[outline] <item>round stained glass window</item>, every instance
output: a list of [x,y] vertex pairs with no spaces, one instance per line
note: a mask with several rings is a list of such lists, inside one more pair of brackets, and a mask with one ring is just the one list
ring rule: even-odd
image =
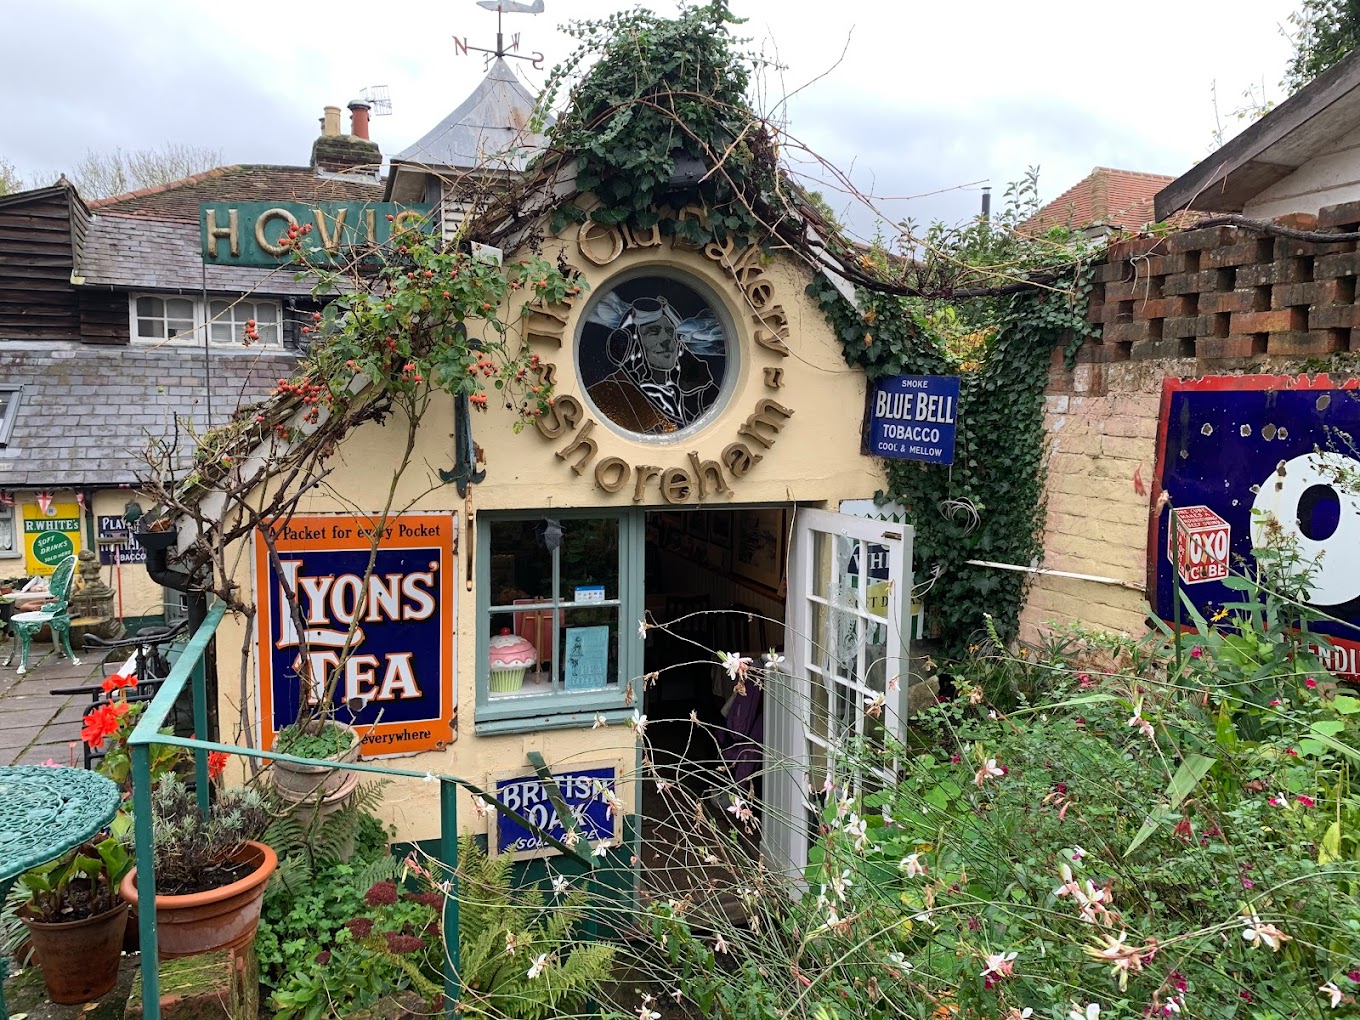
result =
[[580,328],[577,347],[578,368],[586,392],[600,414],[622,430],[641,435],[665,435],[689,429],[715,410],[731,371],[729,330],[712,301],[693,285],[671,276],[647,275],[630,278],[609,286],[594,300]]

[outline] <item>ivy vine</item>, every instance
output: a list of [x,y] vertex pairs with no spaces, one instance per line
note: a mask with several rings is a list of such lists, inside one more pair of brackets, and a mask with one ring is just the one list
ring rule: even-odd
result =
[[960,385],[955,460],[952,467],[897,460],[886,461],[888,489],[882,496],[902,502],[914,527],[914,572],[919,586],[938,572],[927,600],[929,616],[938,623],[941,654],[953,658],[982,640],[988,614],[1004,640],[1014,638],[1030,575],[968,565],[969,559],[1023,565],[1036,564],[1042,554],[1046,449],[1044,394],[1054,349],[1063,349],[1069,362],[1094,329],[1085,319],[1092,286],[1091,266],[1083,257],[1091,250],[1082,239],[1053,234],[1036,243],[1013,231],[1035,205],[1034,175],[1009,190],[1010,204],[995,223],[974,223],[958,231],[933,230],[927,256],[973,267],[1004,262],[1016,277],[1043,272],[1052,284],[998,297],[949,303],[902,297],[860,289],[857,309],[822,278],[807,288],[837,332],[847,363],[863,368],[870,381],[897,374],[959,375]]
[[[775,142],[767,125],[752,110],[746,96],[756,58],[743,52],[728,27],[742,22],[731,14],[727,0],[713,0],[698,7],[684,6],[675,18],[663,18],[641,8],[569,24],[565,31],[579,41],[576,50],[551,72],[538,111],[541,120],[567,89],[567,104],[551,131],[551,149],[540,161],[564,155],[577,161],[576,189],[594,194],[600,205],[589,214],[596,222],[646,230],[658,225],[662,234],[698,244],[733,236],[744,239],[761,233],[761,208],[774,208],[770,199],[779,185]],[[557,208],[550,228],[555,232],[586,217],[581,207],[568,202]],[[679,218],[678,211],[689,203],[706,210],[706,219]],[[693,181],[673,182],[677,166],[693,168]]]

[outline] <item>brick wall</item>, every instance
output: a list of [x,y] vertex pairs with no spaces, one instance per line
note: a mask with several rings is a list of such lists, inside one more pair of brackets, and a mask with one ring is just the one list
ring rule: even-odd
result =
[[[1328,370],[1336,380],[1353,375],[1360,346],[1360,306],[1355,302],[1360,255],[1355,242],[1320,244],[1263,237],[1235,227],[1216,227],[1116,243],[1097,270],[1090,318],[1103,326],[1101,339],[1083,347],[1072,370],[1056,351],[1047,392],[1046,422],[1049,444],[1044,567],[1123,581],[1122,585],[1047,576],[1036,579],[1021,617],[1022,637],[1032,640],[1051,623],[1079,622],[1137,635],[1144,629],[1147,534],[1162,382],[1165,377]],[[1278,222],[1303,230],[1356,230],[1360,223],[1360,202],[1325,208],[1315,217],[1288,217]]]

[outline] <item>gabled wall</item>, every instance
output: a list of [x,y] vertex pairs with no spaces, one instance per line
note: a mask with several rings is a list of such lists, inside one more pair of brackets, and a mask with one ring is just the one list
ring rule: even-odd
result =
[[80,334],[79,308],[71,277],[74,264],[72,208],[80,203],[68,186],[62,185],[0,198],[0,340],[43,340],[78,339]]

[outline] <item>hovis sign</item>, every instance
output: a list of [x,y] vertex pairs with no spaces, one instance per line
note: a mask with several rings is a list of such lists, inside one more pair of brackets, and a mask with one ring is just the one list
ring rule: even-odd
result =
[[[330,682],[338,721],[354,723],[361,733],[364,757],[386,757],[441,749],[456,738],[456,710],[453,677],[455,622],[454,554],[456,539],[454,514],[404,514],[387,519],[374,566],[365,587],[373,520],[362,516],[336,515],[296,516],[274,529],[281,573],[272,566],[262,534],[255,535],[256,584],[258,595],[259,687],[262,745],[269,750],[280,728],[296,720],[303,695],[313,705]],[[304,632],[299,633],[285,591],[295,591]]]

